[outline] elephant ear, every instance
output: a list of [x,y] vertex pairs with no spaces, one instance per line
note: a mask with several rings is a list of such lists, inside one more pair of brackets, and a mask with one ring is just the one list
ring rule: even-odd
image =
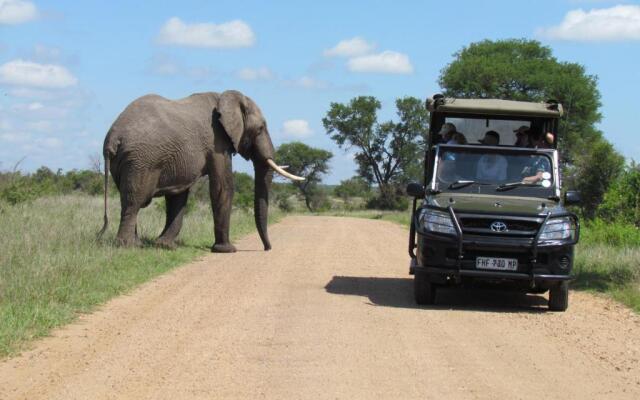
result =
[[245,127],[244,103],[245,99],[244,95],[238,91],[230,90],[222,93],[218,103],[218,111],[220,114],[220,121],[231,141],[236,152],[241,154],[241,142]]

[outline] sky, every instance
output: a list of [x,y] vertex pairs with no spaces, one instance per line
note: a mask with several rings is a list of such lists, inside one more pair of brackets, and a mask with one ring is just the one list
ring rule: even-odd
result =
[[[332,102],[346,102],[359,95],[373,95],[383,103],[378,120],[395,119],[394,100],[408,95],[423,99],[441,91],[437,82],[441,70],[453,60],[454,54],[475,41],[517,38],[534,39],[551,48],[557,60],[583,64],[588,74],[598,76],[603,118],[598,127],[627,159],[640,161],[639,107],[640,75],[640,1],[565,0],[525,2],[515,1],[240,1],[200,1],[196,0],[139,2],[0,0],[0,170],[19,169],[30,172],[43,165],[55,170],[90,169],[91,158],[101,154],[104,137],[119,113],[134,99],[152,92],[176,100],[192,93],[236,89],[251,97],[262,108],[275,146],[296,140],[334,152],[330,172],[323,181],[333,185],[354,175],[353,149],[342,150],[330,140],[321,123]],[[234,170],[251,173],[250,163],[235,155]]]

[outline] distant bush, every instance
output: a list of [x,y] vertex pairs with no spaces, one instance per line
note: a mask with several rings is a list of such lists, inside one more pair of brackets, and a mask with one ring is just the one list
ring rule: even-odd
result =
[[388,210],[393,210],[404,211],[408,209],[409,205],[409,201],[403,190],[398,186],[392,186],[382,191],[378,191],[377,195],[368,200],[366,207],[369,209]]
[[[60,169],[55,173],[46,167],[41,167],[32,174],[23,174],[19,172],[10,172],[0,173],[0,199],[12,205],[34,200],[39,197],[77,193],[85,193],[91,195],[98,195],[103,193],[104,177],[102,173],[86,170],[73,170],[63,173]],[[112,189],[115,191],[115,185]]]
[[343,200],[347,209],[351,209],[355,208],[352,203],[355,198],[368,198],[371,194],[371,189],[369,183],[363,178],[355,175],[354,177],[341,181],[339,185],[333,190],[333,194]]
[[581,244],[604,244],[616,247],[640,247],[640,229],[630,223],[622,222],[612,222],[601,219],[595,219],[590,221],[586,221],[583,225],[581,231],[581,236],[580,240]]
[[11,205],[15,205],[21,203],[31,201],[39,197],[40,191],[38,187],[30,183],[28,178],[18,175],[16,175],[0,192],[0,198],[4,201]]
[[604,196],[603,202],[599,206],[597,210],[597,215],[609,221],[622,221],[640,227],[640,166],[632,162],[609,187]]

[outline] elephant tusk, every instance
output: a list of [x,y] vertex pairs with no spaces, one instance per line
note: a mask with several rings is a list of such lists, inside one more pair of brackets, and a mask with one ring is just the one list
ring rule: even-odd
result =
[[286,171],[280,167],[271,159],[267,159],[266,161],[269,166],[276,172],[284,177],[288,178],[295,181],[301,181],[305,180],[305,178],[294,175]]

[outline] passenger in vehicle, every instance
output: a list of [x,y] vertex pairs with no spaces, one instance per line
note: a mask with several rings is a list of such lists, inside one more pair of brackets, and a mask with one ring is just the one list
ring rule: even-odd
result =
[[[528,165],[525,166],[522,172],[522,182],[529,184],[535,184],[544,180],[545,173],[551,174],[551,166],[547,157],[543,156],[532,156],[531,160]],[[545,134],[531,135],[530,143],[531,142],[530,147],[540,149],[552,148],[554,139],[554,135],[549,132]]]
[[[478,162],[476,179],[480,181],[496,182],[497,181],[505,181],[507,177],[507,161],[505,157],[497,154],[485,154],[480,157]],[[500,137],[499,133],[495,131],[489,131],[485,133],[484,138],[479,140],[480,143],[490,146],[495,146],[499,145]]]
[[456,132],[452,137],[450,142],[453,142],[447,144],[452,144],[465,145],[468,143],[466,138],[464,134],[460,132]]
[[456,144],[451,142],[454,135],[457,131],[455,125],[452,123],[445,123],[440,130],[439,134],[438,132],[439,138],[439,143],[452,144]]
[[543,149],[552,148],[553,143],[555,138],[552,133],[549,132],[544,135],[540,134],[536,135],[531,135],[531,146],[529,147],[535,148],[539,148]]
[[550,163],[547,157],[539,155],[541,156],[534,156],[531,161],[531,164],[523,169],[523,177],[522,182],[529,184],[535,184],[544,180],[545,180],[545,173],[549,174],[547,178],[550,177],[551,168]]
[[532,147],[530,133],[530,129],[527,125],[522,125],[517,129],[513,131],[516,135],[516,140],[513,146],[520,147]]

